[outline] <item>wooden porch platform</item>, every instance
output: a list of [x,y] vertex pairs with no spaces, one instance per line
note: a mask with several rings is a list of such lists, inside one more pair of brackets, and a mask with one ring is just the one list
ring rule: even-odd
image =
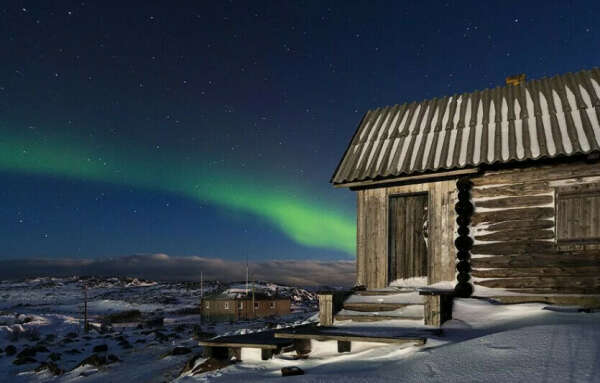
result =
[[421,344],[426,344],[427,336],[436,335],[440,335],[442,330],[438,329],[419,328],[393,329],[386,329],[385,333],[393,333],[390,335],[381,335],[381,331],[374,331],[374,329],[367,327],[352,327],[317,326],[313,327],[307,327],[288,330],[283,330],[275,332],[275,337],[281,339],[311,339],[319,341],[333,340],[342,341],[351,341],[372,342],[394,344],[412,343]]
[[261,356],[263,360],[269,359],[275,354],[280,353],[283,348],[292,346],[294,342],[288,339],[274,338],[274,331],[266,331],[264,332],[220,337],[212,339],[199,341],[198,344],[204,347],[204,356],[220,359],[229,359],[235,356],[237,360],[241,360],[241,348],[252,348],[261,349]]

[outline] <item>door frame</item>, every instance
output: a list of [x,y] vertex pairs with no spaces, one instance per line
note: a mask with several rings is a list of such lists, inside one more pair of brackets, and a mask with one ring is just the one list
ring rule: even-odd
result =
[[[427,219],[428,225],[431,220],[430,214],[432,210],[430,206],[431,198],[431,194],[429,190],[424,191],[403,193],[396,193],[388,194],[386,207],[387,209],[387,244],[386,267],[387,271],[386,276],[386,285],[389,286],[392,281],[390,281],[391,250],[391,216],[390,201],[392,198],[416,196],[427,196]],[[429,225],[428,227],[428,242],[426,247],[427,267],[426,277],[429,282],[430,256],[429,245],[430,239],[429,234],[431,231]]]

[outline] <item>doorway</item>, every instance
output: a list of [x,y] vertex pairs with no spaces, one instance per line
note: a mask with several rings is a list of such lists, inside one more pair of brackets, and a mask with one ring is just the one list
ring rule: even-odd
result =
[[398,280],[423,277],[427,277],[428,262],[427,251],[428,232],[427,228],[428,214],[428,193],[390,196],[389,201],[389,218],[388,283]]

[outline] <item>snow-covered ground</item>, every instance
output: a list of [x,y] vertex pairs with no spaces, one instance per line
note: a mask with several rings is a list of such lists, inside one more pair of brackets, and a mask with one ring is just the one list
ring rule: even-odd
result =
[[[282,381],[305,382],[513,382],[600,382],[600,313],[587,313],[570,310],[553,311],[543,304],[498,305],[481,300],[469,299],[460,299],[455,302],[454,319],[444,324],[442,335],[430,337],[425,346],[419,347],[408,345],[386,345],[370,343],[352,344],[352,353],[338,354],[335,341],[313,343],[313,351],[307,360],[293,360],[290,354],[284,354],[266,362],[258,360],[246,360],[222,370],[195,376],[180,377],[176,382],[261,382]],[[365,324],[361,322],[360,327],[372,326],[374,331],[385,333],[387,327],[390,331],[400,326],[411,326],[410,321],[385,321]],[[293,377],[281,377],[280,369],[286,366],[297,366],[304,370],[305,375]]]
[[[201,295],[216,291],[226,290],[231,286],[216,282],[205,283],[201,292],[199,284],[146,281],[128,278],[40,278],[23,281],[0,281],[0,382],[144,382],[163,382],[175,379],[188,359],[202,351],[194,336],[201,332],[207,335],[232,335],[302,324],[315,320],[316,300],[315,294],[303,289],[266,283],[257,283],[254,289],[290,297],[292,301],[292,314],[282,317],[237,322],[201,323],[197,310]],[[164,318],[164,325],[159,328],[144,326],[138,329],[138,322],[118,323],[100,328],[102,316],[127,310],[140,310],[142,319],[160,316]],[[88,312],[93,329],[86,334],[83,330],[83,282],[88,286]],[[88,365],[77,367],[82,361],[95,353],[108,362],[100,366]],[[46,370],[34,371],[46,362],[52,362],[65,373],[56,377]],[[177,347],[181,355],[164,356]],[[94,347],[106,345],[106,351],[94,351]],[[17,352],[9,356],[12,345]],[[15,360],[22,360],[24,364],[15,364]]]
[[[499,305],[476,299],[459,299],[455,301],[454,319],[444,324],[441,335],[432,331],[425,346],[352,343],[352,352],[339,355],[335,341],[315,342],[309,360],[295,360],[292,353],[282,354],[263,362],[256,350],[243,350],[242,361],[220,370],[193,376],[179,373],[187,361],[202,351],[194,337],[194,331],[223,335],[241,334],[314,321],[315,297],[311,292],[296,288],[263,283],[254,288],[291,296],[295,313],[285,318],[232,323],[199,324],[199,317],[193,310],[200,296],[199,285],[183,283],[169,283],[113,278],[87,279],[92,323],[98,324],[102,315],[124,310],[138,309],[146,317],[159,315],[164,317],[164,326],[158,329],[137,327],[136,323],[124,323],[85,334],[82,330],[81,313],[81,279],[75,278],[45,278],[20,282],[0,282],[0,382],[245,382],[293,381],[303,382],[600,382],[600,312],[589,313],[537,304]],[[398,333],[403,328],[424,328],[421,320],[397,320],[368,323],[341,322],[336,325],[353,334],[388,335]],[[244,284],[207,284],[205,292],[218,290],[236,294]],[[281,367],[296,366],[304,370],[305,375],[281,378]],[[95,366],[89,364],[77,367],[84,359],[95,354],[107,358],[107,364]],[[63,374],[56,377],[47,370],[35,371],[43,362],[53,361]],[[24,364],[14,365],[20,352],[37,347],[36,353]],[[395,295],[381,295],[381,299],[394,301]],[[11,345],[16,349],[16,355],[6,355]],[[106,345],[106,351],[94,351],[94,347]],[[165,355],[176,349],[183,352],[179,355]],[[205,360],[199,357],[194,364],[198,365]]]

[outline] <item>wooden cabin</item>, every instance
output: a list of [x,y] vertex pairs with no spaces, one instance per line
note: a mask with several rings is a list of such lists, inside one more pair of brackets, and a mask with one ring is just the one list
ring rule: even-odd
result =
[[347,187],[357,193],[357,284],[370,289],[380,289],[401,281],[421,280],[425,286],[452,286],[457,296],[485,296],[508,302],[541,301],[558,304],[576,303],[600,307],[600,68],[536,80],[526,81],[523,75],[509,80],[505,86],[370,110],[363,117],[331,180],[335,187]]

